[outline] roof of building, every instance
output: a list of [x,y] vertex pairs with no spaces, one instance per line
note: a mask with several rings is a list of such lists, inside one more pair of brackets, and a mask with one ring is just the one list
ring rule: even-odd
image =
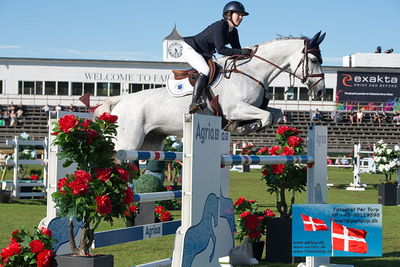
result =
[[182,35],[177,31],[176,26],[177,25],[175,25],[172,31],[168,36],[163,39],[166,40],[178,40],[183,39]]

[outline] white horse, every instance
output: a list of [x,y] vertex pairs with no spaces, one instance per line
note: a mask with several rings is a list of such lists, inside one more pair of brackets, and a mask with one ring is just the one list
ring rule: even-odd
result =
[[[234,67],[242,73],[232,72],[229,78],[224,77],[213,90],[214,94],[218,96],[223,116],[229,121],[243,122],[250,121],[249,125],[242,127],[235,127],[232,131],[246,133],[250,130],[259,131],[281,120],[282,116],[281,110],[269,107],[260,108],[265,100],[265,89],[282,71],[286,71],[292,76],[300,79],[308,87],[309,93],[313,98],[324,96],[325,91],[325,85],[321,66],[322,62],[319,45],[326,35],[319,32],[312,39],[302,38],[293,38],[279,39],[261,44],[254,48],[254,55],[248,58],[236,59]],[[95,115],[101,115],[104,111],[118,116],[118,132],[115,144],[117,149],[136,150],[162,150],[164,140],[168,135],[182,136],[183,114],[187,113],[192,96],[190,95],[178,98],[171,96],[165,88],[158,88],[110,98],[94,111]],[[227,60],[232,59],[227,57],[218,58],[218,63],[223,66]],[[201,113],[206,114],[212,114],[211,109],[207,108]]]

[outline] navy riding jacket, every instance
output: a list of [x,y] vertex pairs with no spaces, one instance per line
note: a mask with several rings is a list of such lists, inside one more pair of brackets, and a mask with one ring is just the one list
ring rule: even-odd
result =
[[[195,36],[185,37],[184,41],[188,44],[197,52],[207,59],[210,59],[215,52],[217,52],[222,55],[228,56],[238,54],[240,54],[241,45],[240,45],[238,33],[237,29],[235,28],[229,32],[229,26],[228,22],[224,18],[210,25],[204,30]],[[232,48],[227,47],[226,44],[230,44]]]

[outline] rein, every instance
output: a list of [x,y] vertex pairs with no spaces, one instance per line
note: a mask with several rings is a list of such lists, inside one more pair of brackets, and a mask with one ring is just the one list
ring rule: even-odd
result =
[[[298,78],[302,83],[306,82],[308,78],[320,77],[320,79],[313,83],[308,89],[311,89],[324,79],[324,73],[313,74],[309,74],[308,60],[308,53],[313,52],[320,52],[319,48],[308,48],[308,41],[307,38],[304,42],[304,55],[293,72],[281,67],[267,59],[260,56],[256,55],[258,48],[258,44],[252,54],[248,56],[240,55],[235,55],[228,57],[225,62],[223,72],[225,78],[229,79],[232,73],[239,73],[248,77],[256,82],[265,90],[265,86],[262,82],[250,75],[238,69],[236,64],[237,60],[242,59],[248,59],[250,60],[254,57],[267,63],[289,74],[289,82],[290,80],[289,88],[294,87],[294,81],[296,80],[291,78]],[[302,72],[301,76],[297,75],[296,72],[302,65]]]

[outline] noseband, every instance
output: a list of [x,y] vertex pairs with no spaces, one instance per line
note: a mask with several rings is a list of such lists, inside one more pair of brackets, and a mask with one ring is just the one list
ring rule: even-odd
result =
[[[244,72],[237,69],[236,63],[238,59],[250,59],[254,57],[263,61],[289,74],[289,88],[295,87],[294,86],[295,79],[291,78],[298,78],[301,82],[305,84],[309,78],[321,77],[318,80],[308,87],[308,89],[311,89],[324,79],[324,73],[312,74],[309,73],[308,58],[308,53],[320,53],[320,48],[309,48],[309,40],[305,38],[304,42],[303,57],[299,62],[295,70],[291,71],[276,64],[263,57],[256,55],[258,48],[258,44],[252,54],[248,56],[240,55],[229,56],[225,62],[223,72],[225,78],[230,78],[232,72],[242,74],[246,76],[260,84],[264,90],[266,89],[263,83],[252,76]],[[301,75],[297,75],[296,72],[301,66]]]

